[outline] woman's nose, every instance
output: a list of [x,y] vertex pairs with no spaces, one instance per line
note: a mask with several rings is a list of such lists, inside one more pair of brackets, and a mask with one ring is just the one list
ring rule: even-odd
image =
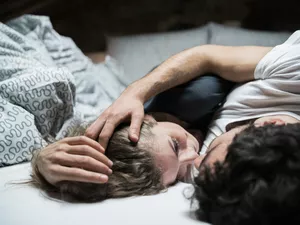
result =
[[189,164],[193,164],[195,159],[199,156],[196,151],[193,147],[187,147],[187,148],[179,153],[179,162],[182,163]]

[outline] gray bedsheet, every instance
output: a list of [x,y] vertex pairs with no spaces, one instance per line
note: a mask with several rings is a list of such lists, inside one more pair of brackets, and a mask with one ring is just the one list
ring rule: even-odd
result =
[[47,145],[45,138],[50,135],[59,139],[67,135],[71,128],[85,122],[89,122],[93,120],[118,97],[125,86],[116,78],[115,73],[122,73],[115,61],[108,57],[104,63],[95,65],[79,50],[71,39],[61,36],[55,32],[48,17],[26,15],[4,24],[0,22],[0,166],[10,165],[29,160],[34,150],[42,148]]

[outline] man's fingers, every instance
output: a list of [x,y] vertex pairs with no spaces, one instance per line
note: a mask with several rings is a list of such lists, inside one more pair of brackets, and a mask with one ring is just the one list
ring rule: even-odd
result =
[[104,154],[105,150],[101,145],[101,144],[94,140],[88,137],[84,136],[77,136],[73,137],[68,137],[61,140],[60,142],[62,142],[66,143],[70,145],[89,145],[91,147]]
[[76,155],[64,153],[62,154],[60,154],[56,159],[58,164],[70,167],[83,168],[81,169],[87,170],[93,172],[97,172],[103,174],[110,175],[112,172],[112,170],[107,166],[103,163],[98,161],[91,157],[83,155]]
[[99,138],[98,140],[101,146],[105,149],[106,149],[108,143],[113,133],[115,128],[119,125],[122,120],[120,118],[119,120],[115,118],[115,121],[107,120],[99,136]]
[[67,152],[67,153],[76,155],[80,155],[89,156],[95,159],[100,162],[101,162],[110,167],[113,165],[112,161],[108,159],[105,155],[101,153],[89,146],[85,145],[80,145],[76,146],[72,146]]
[[106,183],[108,180],[108,176],[103,174],[98,173],[84,170],[85,169],[67,167],[61,166],[56,166],[54,170],[55,174],[59,174],[59,176],[57,180],[60,181],[66,180],[71,181],[85,182],[92,183]]
[[144,117],[144,113],[143,112],[141,113],[136,113],[132,115],[132,117],[129,132],[129,139],[134,142],[136,142],[138,141],[141,127]]
[[94,140],[96,140],[103,127],[105,124],[106,119],[104,119],[102,115],[86,129],[85,136],[86,136]]

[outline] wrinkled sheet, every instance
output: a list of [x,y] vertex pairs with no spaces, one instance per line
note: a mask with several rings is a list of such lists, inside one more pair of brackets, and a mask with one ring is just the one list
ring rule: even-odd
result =
[[113,58],[107,57],[104,63],[95,65],[81,52],[70,38],[61,36],[54,30],[48,17],[27,15],[10,21],[6,24],[0,23],[0,167],[30,160],[33,152],[47,145],[45,138],[51,136],[59,139],[65,137],[73,126],[92,121],[119,96],[125,86],[115,75],[123,72]]
[[156,195],[115,199],[110,199],[103,202],[91,203],[70,203],[52,199],[43,192],[29,185],[14,185],[13,182],[20,182],[29,179],[31,170],[30,163],[24,163],[17,165],[11,166],[0,169],[0,224],[3,225],[103,225],[179,225],[202,225],[207,224],[196,220],[193,211],[195,208],[191,206],[191,202],[187,199],[192,193],[192,188],[190,184],[179,183],[174,186],[169,188],[166,192]]

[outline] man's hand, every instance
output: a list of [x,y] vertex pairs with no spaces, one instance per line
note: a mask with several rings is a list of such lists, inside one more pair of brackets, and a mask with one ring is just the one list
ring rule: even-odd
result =
[[35,160],[39,171],[50,184],[54,185],[63,180],[96,183],[104,183],[108,181],[108,177],[112,172],[110,168],[112,166],[112,162],[106,157],[99,143],[85,136],[78,136],[76,137],[68,137],[49,145],[38,154]]
[[102,113],[99,117],[86,131],[85,135],[95,140],[95,139],[99,138],[99,142],[103,148],[102,147],[103,152],[107,145],[109,140],[113,133],[115,128],[122,122],[131,121],[129,132],[129,139],[134,142],[137,142],[139,138],[140,130],[144,117],[144,109],[143,104],[144,102],[137,97],[132,94],[129,94],[125,91],[113,104]]

